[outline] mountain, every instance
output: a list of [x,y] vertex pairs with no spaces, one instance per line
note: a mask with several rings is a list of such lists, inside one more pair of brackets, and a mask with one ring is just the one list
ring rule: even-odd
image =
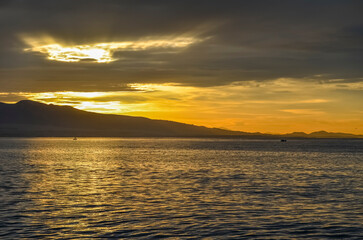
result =
[[332,132],[320,131],[316,131],[318,132],[313,132],[309,134],[307,134],[303,132],[296,132],[288,134],[282,135],[286,137],[291,137],[296,138],[294,137],[303,138],[361,138],[363,137],[362,135],[358,135],[346,133]]
[[0,136],[95,136],[134,137],[138,136],[173,137],[216,136],[226,136],[241,135],[241,132],[237,132],[214,128],[209,128],[169,121],[161,120],[153,120],[142,117],[135,117],[119,115],[101,114],[83,111],[67,106],[50,105],[28,100],[24,100],[14,104],[10,104],[0,103]]
[[257,133],[251,133],[198,126],[170,121],[162,120],[155,120],[142,117],[136,117],[120,115],[104,114],[95,113],[79,110],[69,106],[64,106],[50,105],[28,100],[22,100],[15,104],[10,104],[0,103],[0,136],[21,137],[69,137],[73,136],[94,137],[233,137],[256,138],[279,138],[283,137],[290,138],[363,138],[363,135],[357,135],[341,133],[316,132],[309,134],[299,132],[282,135],[276,135]]

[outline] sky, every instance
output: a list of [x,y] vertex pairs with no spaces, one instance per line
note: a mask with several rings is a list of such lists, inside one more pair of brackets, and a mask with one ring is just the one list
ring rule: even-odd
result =
[[138,116],[176,121],[198,125],[250,132],[279,133],[324,131],[363,134],[363,1],[339,0],[234,1],[192,0],[171,1],[167,0],[124,1],[98,0],[31,0],[1,0],[0,8],[0,102],[13,103],[25,99],[60,105],[70,105],[79,109],[96,112]]

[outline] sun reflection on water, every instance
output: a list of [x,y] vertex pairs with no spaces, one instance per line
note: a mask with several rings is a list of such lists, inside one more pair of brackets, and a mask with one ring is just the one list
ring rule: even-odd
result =
[[[196,139],[143,139],[83,138],[76,141],[65,138],[36,138],[32,139],[0,139],[1,186],[6,190],[2,192],[0,205],[7,203],[7,211],[0,218],[5,224],[4,232],[14,239],[27,238],[141,238],[193,237],[200,238],[214,236],[222,238],[233,238],[245,236],[256,238],[267,236],[272,232],[279,238],[290,236],[294,238],[318,238],[323,235],[338,237],[337,233],[356,238],[361,225],[359,188],[363,179],[358,173],[362,166],[358,158],[363,152],[351,152],[352,146],[356,147],[361,143],[357,141],[342,142],[337,140],[310,140],[292,141],[281,145],[280,141],[268,140]],[[8,185],[9,180],[16,184]],[[21,182],[25,182],[27,186],[22,186]],[[305,231],[307,227],[312,231]]]

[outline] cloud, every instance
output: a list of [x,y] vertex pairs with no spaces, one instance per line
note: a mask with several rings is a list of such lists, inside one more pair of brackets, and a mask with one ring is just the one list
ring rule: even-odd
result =
[[7,102],[15,102],[22,99],[29,99],[51,104],[64,105],[70,105],[79,109],[104,113],[122,114],[160,119],[171,120],[212,127],[220,127],[243,131],[278,132],[304,131],[308,132],[321,130],[350,132],[361,133],[362,119],[361,103],[362,95],[354,90],[344,90],[349,92],[342,93],[340,89],[313,81],[302,81],[293,79],[280,79],[272,81],[257,82],[255,81],[234,83],[228,85],[209,87],[200,87],[171,84],[132,83],[124,87],[123,91],[84,91],[24,92],[0,93],[0,100]]
[[242,130],[279,132],[291,130],[319,131],[328,123],[333,131],[353,131],[361,125],[361,108],[363,85],[363,52],[362,1],[349,0],[281,1],[256,0],[252,1],[192,0],[175,1],[151,0],[76,0],[49,1],[41,0],[2,0],[0,4],[0,88],[2,101],[15,101],[26,98],[52,103],[71,105],[100,112],[105,108],[108,112],[160,118],[211,126],[216,126]]
[[283,109],[280,111],[294,114],[305,115],[319,115],[324,114],[324,112],[319,110],[313,109]]
[[156,39],[143,39],[135,41],[115,42],[105,42],[81,45],[71,45],[65,46],[57,42],[50,37],[36,38],[23,36],[23,41],[32,47],[29,48],[25,48],[24,51],[31,52],[38,52],[46,55],[48,60],[52,60],[66,62],[72,62],[89,61],[99,63],[107,63],[118,60],[112,56],[114,52],[125,51],[143,51],[149,49],[171,49],[184,48],[201,40],[190,37],[167,37]]
[[[122,1],[106,0],[101,2],[91,0],[68,1],[25,1],[15,0],[13,1],[2,1],[0,19],[0,82],[3,91],[23,90],[68,91],[90,90],[91,84],[95,90],[104,90],[115,91],[114,86],[137,82],[142,83],[164,83],[171,82],[191,86],[209,87],[227,85],[233,82],[249,81],[253,80],[261,82],[282,78],[292,78],[307,81],[317,75],[324,76],[313,80],[344,79],[345,82],[360,81],[363,75],[361,65],[363,60],[362,47],[362,15],[360,10],[363,5],[362,1],[329,1],[321,0],[305,2],[299,1],[231,1],[227,2],[211,0],[207,1]],[[50,36],[54,42],[39,42],[30,46],[18,36]],[[185,47],[171,45],[181,37],[189,37],[193,43]],[[168,41],[168,49],[159,48],[157,41]],[[150,43],[147,48],[142,47],[146,40]],[[108,64],[92,64],[99,62],[108,62]],[[60,61],[72,61],[71,65]],[[32,50],[24,53],[23,48]],[[169,53],[177,51],[177,55]]]

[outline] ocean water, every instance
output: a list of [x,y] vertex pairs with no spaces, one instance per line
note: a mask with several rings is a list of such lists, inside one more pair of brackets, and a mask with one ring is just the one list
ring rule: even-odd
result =
[[110,239],[157,239],[161,238],[186,239],[363,239],[363,140],[293,140],[283,143],[278,140],[185,139],[163,139],[81,138],[77,141],[67,138],[34,138],[24,139],[0,138],[0,239],[44,238],[49,239],[89,239],[93,238]]

